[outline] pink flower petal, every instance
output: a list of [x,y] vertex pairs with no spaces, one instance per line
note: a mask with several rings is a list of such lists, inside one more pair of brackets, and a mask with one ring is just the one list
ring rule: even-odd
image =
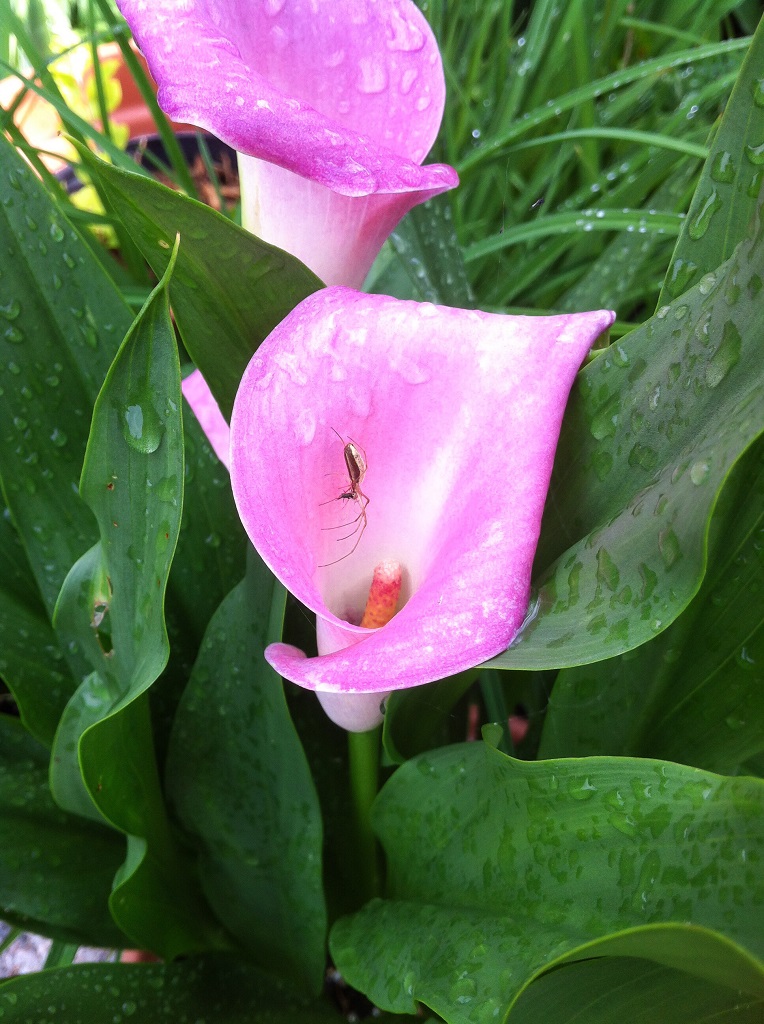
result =
[[[391,690],[422,684],[474,666],[505,649],[516,634],[527,612],[531,567],[563,411],[575,374],[595,338],[613,322],[608,311],[537,318],[504,316],[419,304],[332,287],[307,298],[265,340],[247,368],[235,402],[231,426],[231,470],[234,493],[244,526],[263,559],[294,595],[317,614],[321,656],[311,659],[289,645],[273,644],[265,656],[280,674],[301,685],[330,695],[373,694],[377,702]],[[385,558],[397,559],[404,571],[403,607],[385,627],[372,631],[358,627],[375,566]],[[358,501],[337,499],[350,485],[342,448],[349,439],[364,452],[367,468],[362,484],[369,501],[362,533]]]
[[341,284],[360,288],[385,240],[401,219],[412,207],[443,191],[443,187],[388,193],[379,192],[365,196],[352,197],[336,192],[317,181],[302,177],[273,163],[240,155],[239,166],[242,194],[242,224],[261,239],[288,251],[302,261],[327,285]]
[[437,135],[443,110],[445,87],[439,52],[430,28],[411,0],[167,0],[153,5],[143,0],[120,0],[119,4],[159,86],[158,99],[169,116],[205,127],[241,152],[281,165],[345,195],[362,196],[378,192],[443,191],[457,183],[449,167],[419,167]]
[[384,240],[408,209],[458,184],[454,169],[443,165],[420,166],[438,133],[445,99],[445,82],[437,45],[428,24],[411,0],[166,0],[152,5],[145,0],[119,0],[120,9],[129,23],[157,82],[159,103],[170,117],[190,122],[212,132],[245,155],[240,161],[244,226],[266,240],[296,255],[327,283],[361,284]]
[[225,467],[229,468],[229,453],[230,429],[216,401],[200,371],[195,370],[182,381],[182,392],[197,419],[213,450]]

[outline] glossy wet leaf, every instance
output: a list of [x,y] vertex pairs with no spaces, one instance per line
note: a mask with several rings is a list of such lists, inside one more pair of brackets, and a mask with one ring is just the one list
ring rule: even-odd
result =
[[527,982],[554,962],[605,955],[641,957],[764,998],[764,885],[760,868],[764,854],[764,783],[758,780],[722,777],[662,762],[606,758],[531,763],[511,760],[480,742],[447,748],[410,761],[397,770],[377,799],[372,817],[388,858],[388,895],[335,924],[331,938],[332,955],[345,978],[385,1009],[412,1013],[418,999],[453,1024],[500,1019]]
[[170,964],[85,964],[13,978],[0,985],[0,1008],[6,1021],[10,1013],[22,1021],[28,1015],[47,1024],[60,1020],[91,1022],[116,1020],[128,1024],[173,1024],[185,1020],[208,1024],[281,1024],[334,1024],[341,1019],[336,1008],[327,1002],[301,1002],[293,992],[284,990],[271,978],[232,958],[197,957]]
[[0,137],[0,236],[5,240],[0,250],[0,439],[0,473],[5,499],[20,535],[47,612],[51,613],[63,579],[73,562],[95,541],[95,521],[77,493],[92,407],[116,350],[132,319],[129,309],[92,253],[49,196],[36,176],[5,139]]
[[536,560],[537,583],[530,620],[511,648],[489,664],[502,668],[544,668],[586,664],[615,656],[647,642],[673,622],[697,592],[705,568],[708,523],[724,481],[737,460],[764,429],[764,392],[758,335],[764,266],[759,219],[727,263],[596,359],[583,371],[566,412]]
[[322,887],[322,831],[320,810],[309,768],[286,706],[282,682],[263,659],[265,645],[281,633],[284,593],[257,555],[251,551],[246,578],[227,597],[211,621],[191,677],[176,714],[167,767],[168,794],[198,853],[198,868],[206,898],[228,930],[259,965],[286,979],[298,980],[308,991],[319,992],[324,974],[326,915]]
[[759,1024],[764,1012],[764,1002],[747,994],[636,958],[607,957],[570,964],[541,976],[524,991],[510,1012],[507,1024],[621,1024],[625,1021],[643,1020],[676,1024]]
[[108,914],[108,899],[114,874],[124,857],[125,845],[123,836],[76,816],[65,813],[52,801],[48,785],[48,750],[23,730],[18,719],[0,714],[0,914],[3,919],[56,938],[81,944],[120,945],[126,941]]
[[74,686],[72,679],[33,578],[30,566],[17,534],[6,511],[0,518],[0,677],[11,692],[25,726],[41,743],[51,746],[59,717]]
[[710,152],[699,181],[668,270],[658,306],[677,296],[699,281],[704,274],[714,271],[722,261],[730,257],[757,210],[764,185],[764,23],[760,22],[740,71],[720,124],[712,140]]
[[619,658],[560,672],[551,695],[539,754],[543,757],[578,756],[585,754],[624,754],[662,758],[734,775],[745,761],[764,752],[764,561],[761,554],[764,535],[764,448],[760,440],[740,461],[724,489],[712,522],[708,569],[700,590],[684,614],[653,642]]
[[174,714],[189,677],[208,623],[220,603],[242,576],[246,554],[246,538],[233,502],[229,474],[217,459],[192,412],[184,401],[183,418],[184,450],[184,502],[176,553],[171,568],[165,610],[166,623],[170,645],[170,658],[165,671],[152,689],[151,703],[154,738],[159,763],[164,763]]
[[183,410],[184,446],[184,507],[177,548],[170,579],[171,592],[168,596],[168,615],[172,612],[176,634],[171,636],[172,645],[183,641],[189,651],[191,638],[197,647],[213,614],[222,600],[242,577],[246,556],[246,537],[237,514],[231,490],[229,474],[216,457],[185,400]]
[[164,595],[179,529],[183,496],[183,451],[179,365],[167,294],[170,267],[126,336],[96,403],[80,488],[81,495],[96,516],[101,540],[74,565],[64,584],[56,611],[56,630],[79,650],[84,678],[66,708],[55,741],[50,785],[60,805],[83,815],[104,819],[128,835],[128,857],[109,901],[114,917],[135,944],[169,956],[213,942],[216,928],[172,836],[166,818],[152,742],[147,691],[167,663],[169,649],[163,615]]
[[258,344],[302,299],[323,286],[317,277],[294,257],[256,238],[213,210],[142,175],[121,170],[81,151],[90,173],[98,178],[112,205],[157,276],[164,274],[176,233],[180,232],[182,241],[173,282],[173,309],[185,346],[206,380],[227,418],[243,372]]
[[[40,615],[49,617],[66,571],[96,537],[95,521],[77,491],[93,404],[120,341],[132,322],[132,313],[86,241],[81,239],[28,168],[5,141],[0,139],[0,175],[6,172],[9,184],[0,207],[12,245],[0,251],[0,325],[4,323],[6,360],[1,361],[0,425],[5,424],[7,443],[0,445],[0,471],[23,548],[9,522],[2,532],[2,589],[12,601],[3,615],[6,676],[28,725],[42,742],[51,743],[61,713],[75,686],[69,671],[83,668],[64,647],[65,665]],[[237,522],[227,478],[210,452],[192,416],[184,429],[192,449],[185,468],[192,517],[187,515],[178,545],[184,558],[171,577],[169,598],[174,659],[188,672],[210,614],[241,573],[231,576],[230,562],[243,559],[243,537],[232,529]]]

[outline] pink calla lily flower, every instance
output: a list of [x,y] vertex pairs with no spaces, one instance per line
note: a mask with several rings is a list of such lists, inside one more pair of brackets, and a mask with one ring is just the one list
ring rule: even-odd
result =
[[[544,317],[511,317],[421,304],[331,287],[306,298],[263,342],[246,370],[232,411],[230,452],[232,484],[239,512],[250,539],[273,572],[317,617],[319,657],[310,658],[289,644],[270,645],[266,659],[285,678],[318,692],[326,711],[339,724],[355,732],[369,729],[381,720],[380,703],[393,690],[427,683],[478,664],[505,649],[519,630],[528,609],[531,567],[563,412],[576,372],[594,340],[615,318],[607,311]],[[375,568],[393,559],[403,572],[402,607],[387,624],[373,631],[359,626]],[[353,472],[362,486],[360,501],[353,484]]]
[[159,86],[158,102],[170,117],[204,127],[239,151],[244,226],[260,237],[296,255],[327,283],[361,285],[386,237],[408,209],[458,184],[456,172],[444,165],[420,166],[438,134],[445,98],[444,76],[437,45],[427,22],[411,0],[161,0],[117,0]]

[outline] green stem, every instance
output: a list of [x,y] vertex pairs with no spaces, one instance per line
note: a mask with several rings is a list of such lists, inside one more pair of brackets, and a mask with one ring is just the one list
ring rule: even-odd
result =
[[65,967],[71,965],[78,948],[77,944],[67,943],[61,940],[53,940],[45,964],[46,969]]
[[480,686],[487,715],[490,722],[498,724],[502,727],[502,740],[499,745],[499,749],[510,756],[514,754],[513,746],[509,732],[508,723],[509,712],[507,707],[501,678],[498,671],[485,669],[480,676]]
[[0,955],[22,934],[22,929],[17,927],[12,927],[5,937],[0,943]]
[[378,727],[370,731],[358,733],[348,732],[350,778],[356,825],[358,848],[361,860],[359,876],[363,884],[364,896],[369,899],[380,894],[380,884],[377,843],[371,827],[370,812],[378,790],[380,739],[382,729]]

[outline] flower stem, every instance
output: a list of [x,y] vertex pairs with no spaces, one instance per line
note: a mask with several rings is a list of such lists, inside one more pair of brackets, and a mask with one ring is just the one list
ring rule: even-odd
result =
[[350,777],[357,836],[357,845],[360,857],[359,878],[365,900],[380,895],[380,879],[377,842],[371,827],[370,813],[378,788],[380,740],[382,730],[378,727],[366,732],[348,732]]

